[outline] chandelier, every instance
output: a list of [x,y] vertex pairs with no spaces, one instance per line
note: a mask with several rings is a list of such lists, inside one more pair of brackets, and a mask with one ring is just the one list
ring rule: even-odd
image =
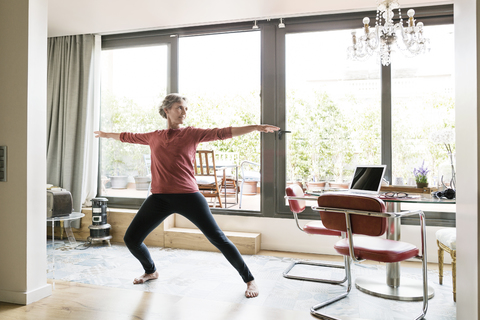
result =
[[[407,13],[408,19],[406,27],[404,26],[400,7],[397,0],[378,0],[375,27],[370,29],[370,20],[367,16],[363,19],[364,31],[363,35],[357,37],[356,32],[352,32],[352,37],[353,45],[347,49],[348,57],[353,60],[363,60],[377,52],[383,66],[388,66],[391,62],[391,52],[394,51],[394,46],[404,53],[407,56],[415,56],[429,50],[429,40],[423,36],[423,22],[415,23],[414,15],[415,11],[411,8]],[[399,22],[394,23],[394,9],[398,9],[399,18]],[[398,40],[397,34],[400,34],[402,40]]]

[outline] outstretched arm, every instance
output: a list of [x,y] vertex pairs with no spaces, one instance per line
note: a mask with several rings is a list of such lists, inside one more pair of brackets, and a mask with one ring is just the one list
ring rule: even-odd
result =
[[100,131],[94,131],[95,137],[96,138],[111,138],[115,140],[120,140],[120,133],[111,133]]
[[271,125],[266,124],[263,124],[259,125],[251,125],[239,127],[232,127],[232,137],[234,137],[250,133],[256,131],[267,133],[272,133],[279,130],[281,128]]

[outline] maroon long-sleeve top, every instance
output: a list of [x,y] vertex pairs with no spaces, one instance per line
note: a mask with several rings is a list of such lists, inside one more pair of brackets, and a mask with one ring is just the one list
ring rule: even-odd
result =
[[159,130],[147,133],[136,133],[122,132],[119,139],[123,142],[149,145],[151,152],[151,171],[152,177],[151,188],[151,192],[155,194],[166,194],[193,193],[199,191],[194,172],[194,162],[196,150],[199,143],[232,138],[232,132],[231,127],[221,128],[205,129],[190,127],[184,127],[186,128]]

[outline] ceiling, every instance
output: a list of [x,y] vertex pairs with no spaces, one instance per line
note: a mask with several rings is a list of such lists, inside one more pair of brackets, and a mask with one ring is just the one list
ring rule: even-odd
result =
[[[49,37],[79,34],[107,34],[145,30],[169,28],[253,20],[260,20],[271,18],[314,15],[341,12],[347,12],[369,10],[375,9],[377,0],[222,0],[113,0],[48,0],[48,33]],[[424,0],[400,0],[401,7],[431,5],[451,3],[453,1]]]

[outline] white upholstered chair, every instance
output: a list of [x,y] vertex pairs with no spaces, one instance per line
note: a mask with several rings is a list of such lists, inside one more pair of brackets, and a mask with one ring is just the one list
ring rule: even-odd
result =
[[446,229],[441,229],[436,232],[436,236],[438,248],[439,277],[439,283],[443,285],[443,276],[444,254],[445,251],[451,255],[452,261],[452,271],[453,293],[453,300],[456,301],[456,228],[444,228]]

